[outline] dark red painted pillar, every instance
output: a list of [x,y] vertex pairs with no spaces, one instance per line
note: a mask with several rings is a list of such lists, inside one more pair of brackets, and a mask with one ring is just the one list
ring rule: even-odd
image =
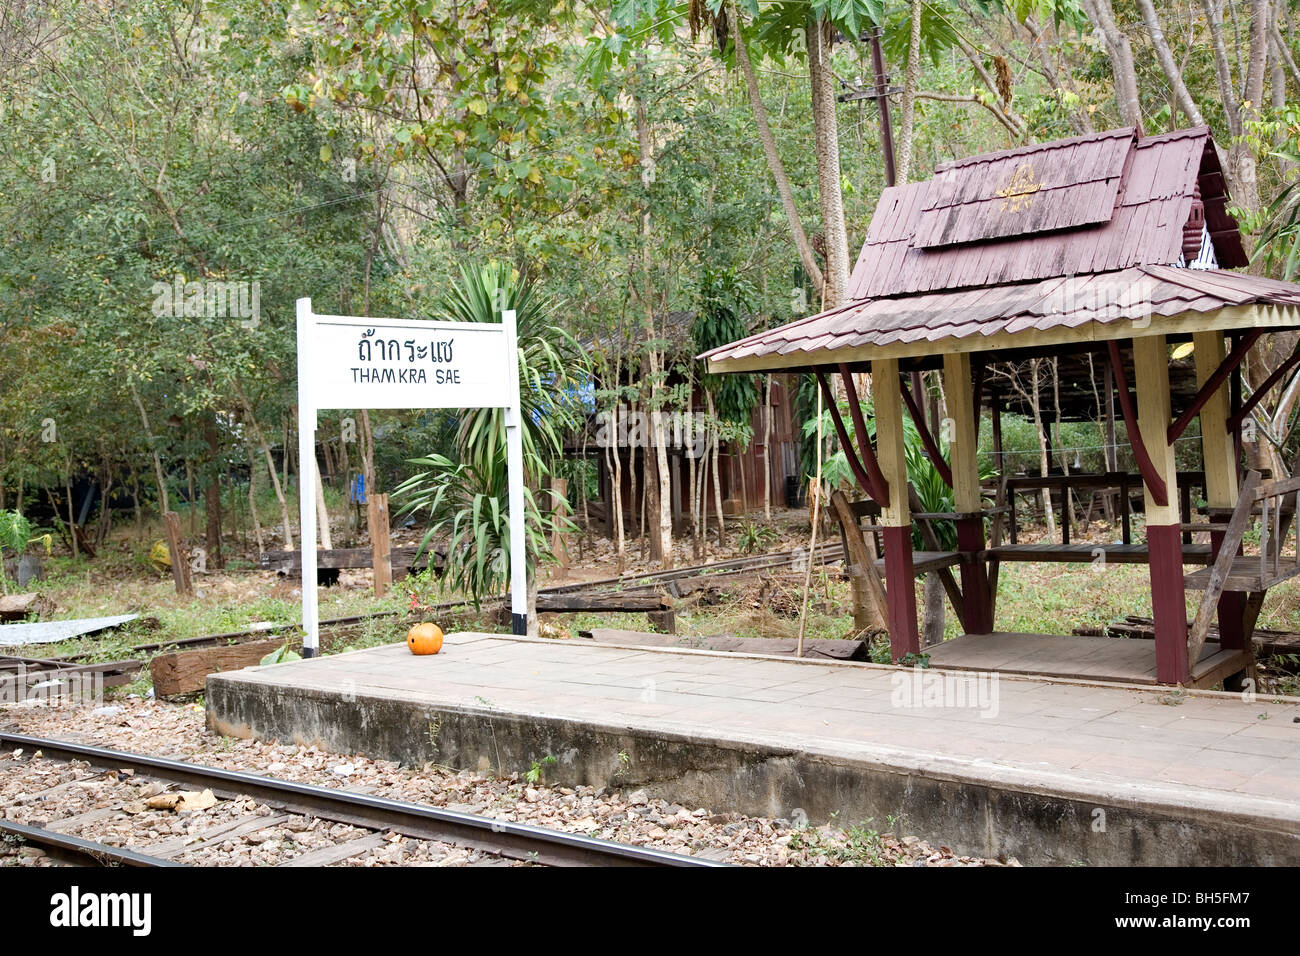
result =
[[957,547],[964,555],[961,567],[962,593],[964,607],[963,626],[967,633],[986,634],[993,632],[993,615],[986,563],[978,558],[985,549],[984,524],[982,516],[960,518],[956,523]]
[[1182,545],[1180,528],[1176,525],[1155,525],[1147,528],[1156,652],[1157,680],[1162,683],[1187,683],[1190,679],[1187,655],[1187,618],[1182,560]]
[[909,653],[916,654],[920,653],[920,641],[917,617],[914,570],[910,527],[895,527],[885,526],[882,530],[886,579],[886,592],[892,657],[896,662]]
[[[1243,619],[1246,594],[1240,592],[1224,592],[1220,597],[1217,607],[1218,612],[1217,621],[1220,639],[1220,647],[1226,649],[1244,649],[1246,645]],[[1211,532],[1211,562],[1217,559],[1224,536],[1222,532]]]

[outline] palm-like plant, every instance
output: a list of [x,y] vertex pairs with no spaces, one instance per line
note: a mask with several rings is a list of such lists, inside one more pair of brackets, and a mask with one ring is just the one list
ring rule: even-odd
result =
[[4,569],[5,551],[15,554],[22,554],[30,543],[41,542],[47,554],[52,550],[52,537],[49,532],[44,532],[34,528],[26,517],[16,511],[0,511],[0,593],[8,594],[7,582]]
[[[927,454],[919,433],[910,418],[903,417],[904,449],[909,481],[925,511],[931,513],[951,512],[954,508],[954,495]],[[832,488],[844,482],[855,484],[855,478],[842,448],[827,458],[823,465],[823,478]],[[932,523],[941,547],[948,549],[955,547],[956,539],[955,526],[948,522]],[[861,405],[863,417],[871,441],[875,440],[875,422],[873,405],[865,400]],[[846,400],[840,400],[840,413],[850,439],[856,443],[856,434]],[[823,413],[822,434],[834,434],[830,413],[827,409]],[[816,416],[804,424],[805,435],[815,437],[817,430]],[[913,545],[918,551],[925,548],[919,530],[913,525]],[[942,437],[938,437],[941,452],[946,451]]]
[[[499,322],[502,310],[516,310],[525,488],[525,523],[530,575],[539,560],[549,557],[548,534],[561,519],[542,512],[532,490],[540,487],[562,452],[562,434],[580,424],[580,389],[589,377],[589,357],[569,333],[550,322],[550,308],[531,281],[516,279],[508,267],[494,264],[464,267],[460,279],[441,300],[438,318],[446,321]],[[474,601],[501,592],[509,575],[508,484],[504,409],[468,409],[462,413],[455,441],[458,462],[440,454],[410,460],[422,469],[393,491],[406,513],[426,512],[431,520],[420,546],[423,551],[435,538],[446,541],[447,553],[441,588],[459,590]]]

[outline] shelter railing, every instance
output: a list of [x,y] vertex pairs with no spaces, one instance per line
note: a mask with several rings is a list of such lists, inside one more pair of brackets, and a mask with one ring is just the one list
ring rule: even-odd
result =
[[[1102,473],[1052,474],[1045,476],[1018,476],[1005,478],[1006,500],[1010,507],[1008,532],[1011,545],[1018,544],[1020,525],[1016,503],[1017,496],[1040,496],[1045,489],[1054,500],[1052,505],[1060,518],[1061,544],[1069,545],[1072,533],[1073,511],[1068,506],[1070,495],[1080,499],[1083,491],[1094,497],[1099,494],[1117,494],[1122,537],[1122,543],[1132,544],[1131,524],[1132,494],[1142,490],[1141,475],[1125,472]],[[1178,472],[1179,508],[1182,522],[1186,525],[1192,521],[1192,488],[1204,489],[1205,479],[1202,471]],[[1190,545],[1192,531],[1184,529],[1183,542]]]

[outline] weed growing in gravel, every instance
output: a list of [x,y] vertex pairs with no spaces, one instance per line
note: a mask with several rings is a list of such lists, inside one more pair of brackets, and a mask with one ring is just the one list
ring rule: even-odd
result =
[[532,762],[529,770],[525,772],[524,776],[526,781],[530,784],[536,785],[541,782],[544,774],[544,767],[551,766],[557,763],[557,759],[551,755],[546,755],[540,762],[536,761]]
[[864,823],[854,825],[838,831],[810,827],[797,829],[792,834],[789,845],[789,849],[823,855],[833,862],[873,866],[888,866],[892,861],[886,859],[881,834]]

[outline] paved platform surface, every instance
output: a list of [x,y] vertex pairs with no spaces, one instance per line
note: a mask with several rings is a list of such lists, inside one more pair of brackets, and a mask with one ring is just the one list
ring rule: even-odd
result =
[[1300,820],[1300,700],[1083,682],[912,670],[858,663],[777,659],[756,656],[463,633],[449,635],[440,655],[415,658],[402,644],[214,676],[209,685],[209,706],[219,721],[222,695],[212,682],[244,693],[277,689],[487,713],[503,713],[564,722],[786,749],[821,761],[866,763],[903,773],[1013,789],[1020,793],[1053,793],[1114,805],[1139,803],[1261,820],[1296,839]]

